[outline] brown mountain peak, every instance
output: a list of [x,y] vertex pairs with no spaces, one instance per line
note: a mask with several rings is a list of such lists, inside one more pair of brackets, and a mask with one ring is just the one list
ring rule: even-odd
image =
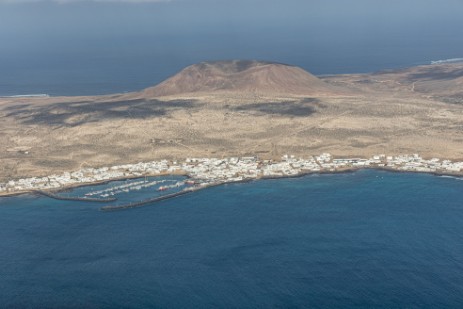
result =
[[196,93],[208,93],[225,92],[275,94],[296,95],[313,95],[334,94],[338,91],[328,84],[319,79],[315,76],[298,67],[279,63],[250,60],[233,60],[227,61],[203,62],[189,66],[181,71],[177,74],[156,86],[146,89],[143,94],[147,97],[154,97]]

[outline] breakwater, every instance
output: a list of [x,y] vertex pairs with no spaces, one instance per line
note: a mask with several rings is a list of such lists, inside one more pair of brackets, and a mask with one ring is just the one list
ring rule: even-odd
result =
[[34,193],[41,195],[58,200],[72,201],[93,202],[102,202],[100,203],[113,202],[117,200],[117,199],[113,197],[111,198],[99,198],[79,197],[66,197],[58,195],[54,193],[41,190],[35,190]]
[[120,205],[103,206],[99,209],[102,211],[114,211],[127,209],[139,207],[144,206],[148,204],[154,203],[174,198],[180,196],[195,192],[204,189],[219,186],[231,183],[246,182],[249,181],[240,181],[236,182],[222,182],[212,183],[205,185],[192,188],[185,189],[181,191],[152,198],[144,200],[137,202]]
[[170,199],[183,195],[197,191],[199,189],[190,189],[186,190],[183,190],[179,192],[174,193],[161,196],[137,202],[120,205],[104,206],[100,208],[100,210],[105,211],[113,211],[127,209],[144,206],[145,205],[152,203],[158,202],[164,200]]

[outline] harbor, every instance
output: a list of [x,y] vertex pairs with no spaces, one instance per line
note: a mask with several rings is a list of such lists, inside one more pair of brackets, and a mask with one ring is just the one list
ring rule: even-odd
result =
[[139,207],[158,202],[170,199],[187,194],[194,192],[196,190],[182,190],[182,191],[174,193],[163,195],[156,197],[144,200],[137,202],[129,203],[120,205],[116,205],[104,206],[99,209],[102,211],[114,211],[127,209]]
[[[119,204],[107,205],[100,208],[101,211],[113,211],[144,206],[184,195],[203,189],[230,183],[245,182],[262,179],[276,179],[301,176],[316,173],[335,173],[365,169],[380,169],[399,172],[412,172],[429,173],[440,175],[461,176],[463,168],[463,162],[454,162],[437,158],[425,159],[417,154],[409,155],[388,156],[383,154],[377,155],[367,159],[361,158],[334,158],[330,153],[324,153],[317,156],[312,156],[308,158],[300,158],[290,155],[283,155],[280,160],[263,160],[256,157],[204,158],[188,158],[182,162],[166,160],[97,168],[83,168],[79,170],[62,174],[13,180],[6,183],[0,184],[0,196],[13,195],[30,192],[59,200],[105,203],[112,203],[118,200],[121,194],[129,194],[133,195]],[[75,197],[59,194],[61,190],[114,182],[121,181],[117,184],[99,188],[94,188]],[[152,197],[134,202],[138,191],[142,191]],[[181,175],[187,178],[161,178],[169,175]]]

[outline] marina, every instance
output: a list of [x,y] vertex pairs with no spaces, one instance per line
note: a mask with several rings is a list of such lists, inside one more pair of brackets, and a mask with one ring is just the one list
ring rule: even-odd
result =
[[113,196],[117,194],[124,193],[122,192],[128,193],[132,191],[138,191],[142,189],[149,188],[153,187],[159,184],[170,183],[175,181],[173,180],[165,180],[151,181],[143,180],[141,181],[131,182],[121,185],[101,190],[93,191],[85,194],[85,196],[95,196],[95,195],[103,197]]
[[148,199],[137,202],[129,203],[121,205],[105,206],[101,207],[100,210],[103,211],[112,211],[128,209],[138,207],[144,206],[148,204],[159,202],[161,201],[170,199],[187,194],[194,192],[195,190],[191,189],[189,190],[185,190],[178,192],[164,195],[153,198]]
[[[162,201],[171,199],[177,197],[195,192],[203,189],[215,187],[227,184],[229,184],[225,182],[218,182],[214,183],[203,183],[194,186],[188,187],[174,193],[166,194],[152,198],[151,198],[136,202],[132,202],[125,204],[120,205],[116,205],[104,206],[99,209],[102,211],[114,211],[127,209],[139,207],[144,206]],[[237,181],[233,183],[238,183]],[[164,189],[160,191],[165,191]],[[174,187],[178,187],[174,185]]]

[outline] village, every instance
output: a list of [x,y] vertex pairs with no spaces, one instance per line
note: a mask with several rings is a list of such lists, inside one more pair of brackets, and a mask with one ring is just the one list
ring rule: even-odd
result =
[[431,173],[453,175],[460,175],[463,170],[463,162],[453,162],[449,160],[442,160],[435,158],[428,160],[424,159],[418,154],[409,155],[387,156],[383,154],[376,155],[368,159],[356,158],[334,158],[329,152],[305,159],[286,154],[279,161],[271,160],[261,160],[257,157],[205,158],[187,158],[184,162],[170,161],[166,160],[97,168],[85,168],[72,172],[66,172],[60,175],[53,175],[42,177],[34,177],[10,181],[6,183],[0,183],[0,195],[6,195],[41,190],[55,190],[73,186],[103,182],[112,180],[150,176],[172,175],[172,174],[189,176],[198,186],[207,186],[215,184],[236,182],[266,178],[292,177],[312,173],[335,172],[365,168],[375,168],[399,171]]

